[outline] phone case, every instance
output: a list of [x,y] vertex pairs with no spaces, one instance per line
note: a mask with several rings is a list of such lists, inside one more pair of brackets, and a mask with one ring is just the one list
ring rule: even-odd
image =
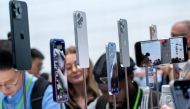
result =
[[120,61],[122,65],[123,63],[123,66],[128,67],[130,66],[130,60],[129,53],[129,49],[128,34],[127,21],[124,19],[120,19],[118,22],[118,26],[119,40],[120,54]]
[[88,44],[87,31],[86,16],[85,12],[79,11],[75,11],[73,15],[74,23],[75,40],[76,50],[76,54],[77,58],[76,63],[78,65],[82,68],[88,68],[89,66],[89,57]]
[[12,42],[13,56],[13,61],[14,67],[18,69],[19,70],[27,70],[31,68],[31,55],[30,44],[29,31],[28,14],[27,6],[26,2],[20,1],[10,1],[9,4],[10,14],[11,32],[12,36],[11,38]]
[[116,45],[117,44],[110,42],[106,44],[106,54],[107,70],[108,85],[108,89],[109,95],[118,94],[119,92],[119,84],[118,73],[117,58],[116,49]]
[[57,103],[62,103],[68,101],[68,88],[67,75],[65,71],[65,45],[64,40],[60,39],[51,39],[50,42],[50,47],[51,63],[51,71],[52,79],[53,93],[53,97],[54,101],[59,102]]

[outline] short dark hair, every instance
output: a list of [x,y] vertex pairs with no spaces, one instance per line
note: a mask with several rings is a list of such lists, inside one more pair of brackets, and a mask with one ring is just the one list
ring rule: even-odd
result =
[[33,49],[32,47],[31,52],[32,59],[37,58],[39,58],[43,60],[44,59],[44,55],[38,50],[34,48]]
[[0,40],[0,70],[4,70],[13,68],[13,64],[12,51],[12,45],[11,41],[5,40]]
[[[100,56],[100,57],[96,63],[94,67],[93,72],[96,82],[101,83],[103,82],[99,79],[102,77],[107,77],[107,70],[106,59],[106,55],[104,52],[104,54]],[[118,51],[117,53],[117,59],[118,71],[118,75],[119,81],[124,80],[125,78],[125,68],[121,66],[120,59],[120,55]],[[129,75],[133,74],[133,73],[135,69],[135,63],[131,57],[130,60],[130,65],[131,66],[127,67],[127,74]]]

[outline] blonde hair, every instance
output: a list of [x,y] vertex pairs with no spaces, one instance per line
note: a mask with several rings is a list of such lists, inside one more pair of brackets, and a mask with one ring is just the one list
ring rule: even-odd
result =
[[[87,89],[87,95],[88,99],[87,97],[87,102],[90,101],[94,100],[97,96],[101,96],[100,95],[97,84],[94,78],[94,76],[92,72],[93,68],[93,65],[91,60],[89,60],[90,62],[90,66],[91,67],[87,68],[87,71],[88,75],[86,79]],[[74,99],[74,95],[76,95],[75,91],[71,83],[69,82],[68,81],[69,86],[68,84],[69,88],[69,101],[67,103],[71,109],[74,109],[77,104],[74,100],[73,97]],[[76,48],[73,46],[71,46],[67,48],[66,51],[66,55],[71,54],[76,54]]]

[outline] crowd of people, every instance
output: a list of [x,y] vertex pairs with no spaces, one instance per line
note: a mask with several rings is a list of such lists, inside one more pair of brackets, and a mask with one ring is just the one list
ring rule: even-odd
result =
[[[94,65],[90,59],[90,67],[86,69],[85,73],[83,68],[79,68],[76,64],[76,48],[73,46],[66,48],[65,59],[65,71],[67,75],[68,85],[68,90],[69,98],[67,102],[63,103],[57,103],[53,101],[53,92],[51,84],[51,73],[45,73],[41,72],[43,64],[44,56],[40,51],[34,48],[31,49],[32,66],[30,70],[24,71],[19,71],[13,67],[13,63],[11,49],[11,42],[7,40],[0,40],[0,92],[2,92],[0,95],[0,109],[85,109],[85,100],[84,87],[83,82],[86,81],[87,103],[88,109],[114,109],[116,106],[116,109],[127,109],[127,102],[126,80],[128,80],[129,95],[129,99],[130,109],[152,109],[150,108],[159,109],[171,109],[171,107],[165,106],[159,106],[159,102],[157,98],[161,90],[161,86],[165,84],[169,84],[170,81],[178,79],[190,79],[190,75],[189,70],[187,71],[187,67],[184,67],[189,63],[181,65],[176,64],[175,66],[169,65],[161,65],[156,68],[159,76],[153,75],[155,76],[154,80],[159,82],[158,89],[159,87],[159,92],[154,91],[155,88],[152,89],[151,93],[146,93],[145,89],[147,88],[146,79],[146,72],[144,69],[138,70],[137,66],[132,58],[130,58],[130,65],[127,69],[127,75],[128,79],[125,78],[125,68],[121,66],[120,59],[120,54],[118,51],[117,53],[118,79],[119,77],[119,92],[116,96],[108,94],[107,76],[106,57],[105,53],[102,54]],[[187,37],[188,47],[190,47],[190,21],[180,21],[173,25],[171,32],[171,37],[183,36]],[[11,34],[8,35],[9,40],[11,40]],[[83,74],[84,72],[86,76],[83,79]],[[116,101],[113,100],[115,96]],[[184,72],[185,69],[187,72]],[[187,76],[185,77],[185,73]],[[189,55],[190,58],[190,52]]]

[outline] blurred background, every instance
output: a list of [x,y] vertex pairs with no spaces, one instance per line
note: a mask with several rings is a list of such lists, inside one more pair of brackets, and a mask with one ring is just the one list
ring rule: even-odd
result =
[[[85,11],[87,16],[88,38],[90,56],[95,64],[98,58],[105,50],[105,43],[111,41],[116,42],[117,46],[117,50],[119,50],[118,37],[117,22],[120,18],[127,19],[128,23],[129,41],[130,55],[135,59],[134,52],[134,46],[135,42],[143,40],[149,40],[150,37],[149,32],[149,24],[156,24],[158,31],[158,38],[166,38],[170,37],[170,30],[172,25],[177,21],[181,20],[190,19],[189,8],[190,0],[117,0],[54,0],[22,0],[27,2],[28,6],[31,47],[39,49],[45,56],[45,58],[42,71],[50,72],[50,65],[49,40],[52,38],[60,38],[64,39],[66,43],[66,47],[70,46],[75,44],[74,36],[73,15],[73,11],[78,10]],[[0,39],[7,39],[7,34],[10,30],[9,9],[9,0],[0,0]]]

